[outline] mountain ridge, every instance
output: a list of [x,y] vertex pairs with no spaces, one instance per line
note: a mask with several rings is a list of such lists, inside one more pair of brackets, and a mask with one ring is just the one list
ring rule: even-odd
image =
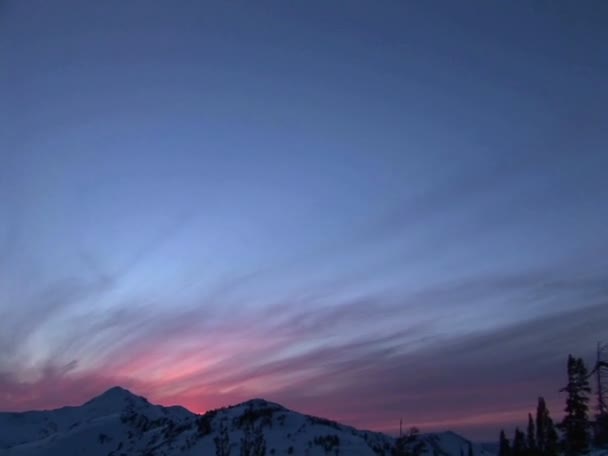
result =
[[[236,455],[247,439],[255,435],[264,441],[267,455],[320,455],[389,456],[396,440],[392,437],[378,432],[360,430],[328,419],[302,414],[265,399],[255,398],[242,403],[209,411],[203,414],[196,414],[180,406],[167,407],[156,405],[124,388],[116,386],[109,389],[81,405],[43,411],[11,412],[0,412],[0,456],[41,456],[57,454],[64,456],[87,454],[93,456],[176,456],[215,455],[218,438],[225,439],[227,449]],[[472,445],[474,456],[494,455],[454,432],[420,435],[427,456],[458,456],[468,453],[468,446]]]

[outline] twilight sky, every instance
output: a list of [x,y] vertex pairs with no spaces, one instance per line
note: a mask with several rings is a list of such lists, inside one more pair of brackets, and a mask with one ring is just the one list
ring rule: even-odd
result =
[[21,410],[81,403],[117,383],[162,404],[179,403],[197,412],[255,397],[366,428],[395,432],[400,419],[425,431],[451,429],[477,439],[494,439],[500,427],[523,423],[540,393],[546,397],[554,416],[560,416],[566,356],[571,352],[591,360],[596,341],[608,338],[608,26],[608,3],[601,1],[345,1],[267,2],[11,0],[0,2],[0,410]]

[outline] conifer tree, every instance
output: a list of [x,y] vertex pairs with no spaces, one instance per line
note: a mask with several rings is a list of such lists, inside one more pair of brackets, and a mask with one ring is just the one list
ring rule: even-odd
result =
[[543,452],[543,456],[558,456],[559,450],[559,437],[553,422],[551,418],[547,415],[546,427],[545,430],[546,434],[545,439],[545,446]]
[[589,426],[588,409],[589,395],[591,391],[589,386],[587,370],[582,359],[569,355],[567,367],[568,383],[561,391],[567,392],[566,406],[565,410],[566,414],[560,425],[563,432],[563,446],[566,456],[577,456],[585,454],[589,452]]
[[608,413],[603,413],[601,412],[596,415],[596,418],[594,432],[594,443],[599,447],[604,448],[608,446]]
[[536,441],[537,453],[543,456],[557,456],[558,448],[558,436],[544,399],[543,397],[539,397],[538,400],[536,415]]
[[511,456],[511,450],[510,443],[508,439],[505,434],[504,430],[501,430],[499,440],[499,456]]
[[216,456],[230,456],[231,451],[230,450],[230,443],[227,426],[225,421],[221,421],[219,435],[214,438],[214,442],[216,451]]
[[265,456],[266,452],[266,443],[261,426],[256,427],[250,422],[246,427],[241,441],[240,456]]
[[512,452],[512,456],[525,456],[527,451],[525,435],[519,428],[516,428],[514,437],[513,441]]
[[420,456],[424,451],[424,441],[419,438],[419,430],[415,427],[411,427],[408,432],[397,439],[391,453],[394,456]]
[[528,423],[526,439],[527,450],[527,454],[531,456],[535,456],[537,453],[537,445],[535,431],[534,421],[531,414],[529,412],[528,417]]
[[536,414],[536,441],[537,447],[540,453],[544,453],[546,445],[546,428],[547,424],[548,412],[545,401],[543,397],[539,397],[538,400]]

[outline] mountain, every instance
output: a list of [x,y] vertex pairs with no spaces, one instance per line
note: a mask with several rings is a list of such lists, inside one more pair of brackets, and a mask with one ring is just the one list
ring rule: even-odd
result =
[[[371,456],[390,455],[395,439],[385,434],[360,430],[325,419],[301,414],[287,409],[278,404],[259,399],[197,415],[181,407],[165,407],[151,404],[146,399],[116,386],[79,407],[65,407],[50,411],[35,411],[20,413],[0,413],[0,456],[40,456],[44,455],[79,456],[173,456],[216,455],[216,444],[231,450],[230,455],[239,455],[242,442],[249,446],[265,443],[266,455],[305,455],[309,456],[334,455]],[[419,436],[427,456],[456,456],[467,455],[470,442],[455,433],[447,432],[439,434],[426,434]],[[494,456],[479,445],[473,445],[474,456]]]

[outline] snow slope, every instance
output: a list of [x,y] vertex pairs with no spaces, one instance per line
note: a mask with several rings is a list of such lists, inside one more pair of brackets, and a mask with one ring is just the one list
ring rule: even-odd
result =
[[[362,431],[327,420],[293,412],[277,404],[258,399],[199,415],[194,414],[181,407],[164,407],[151,404],[144,398],[135,395],[124,389],[115,387],[79,407],[65,407],[57,410],[16,413],[0,413],[0,456],[78,455],[97,456],[125,456],[129,455],[162,456],[216,455],[215,439],[224,436],[232,455],[238,455],[242,439],[248,430],[255,429],[264,434],[267,455],[304,455],[311,456],[334,455],[371,456],[389,455],[394,442],[392,437],[376,432]],[[468,454],[469,441],[456,434],[449,433],[421,435],[427,456],[459,456]],[[493,456],[480,446],[473,445],[475,456]]]

